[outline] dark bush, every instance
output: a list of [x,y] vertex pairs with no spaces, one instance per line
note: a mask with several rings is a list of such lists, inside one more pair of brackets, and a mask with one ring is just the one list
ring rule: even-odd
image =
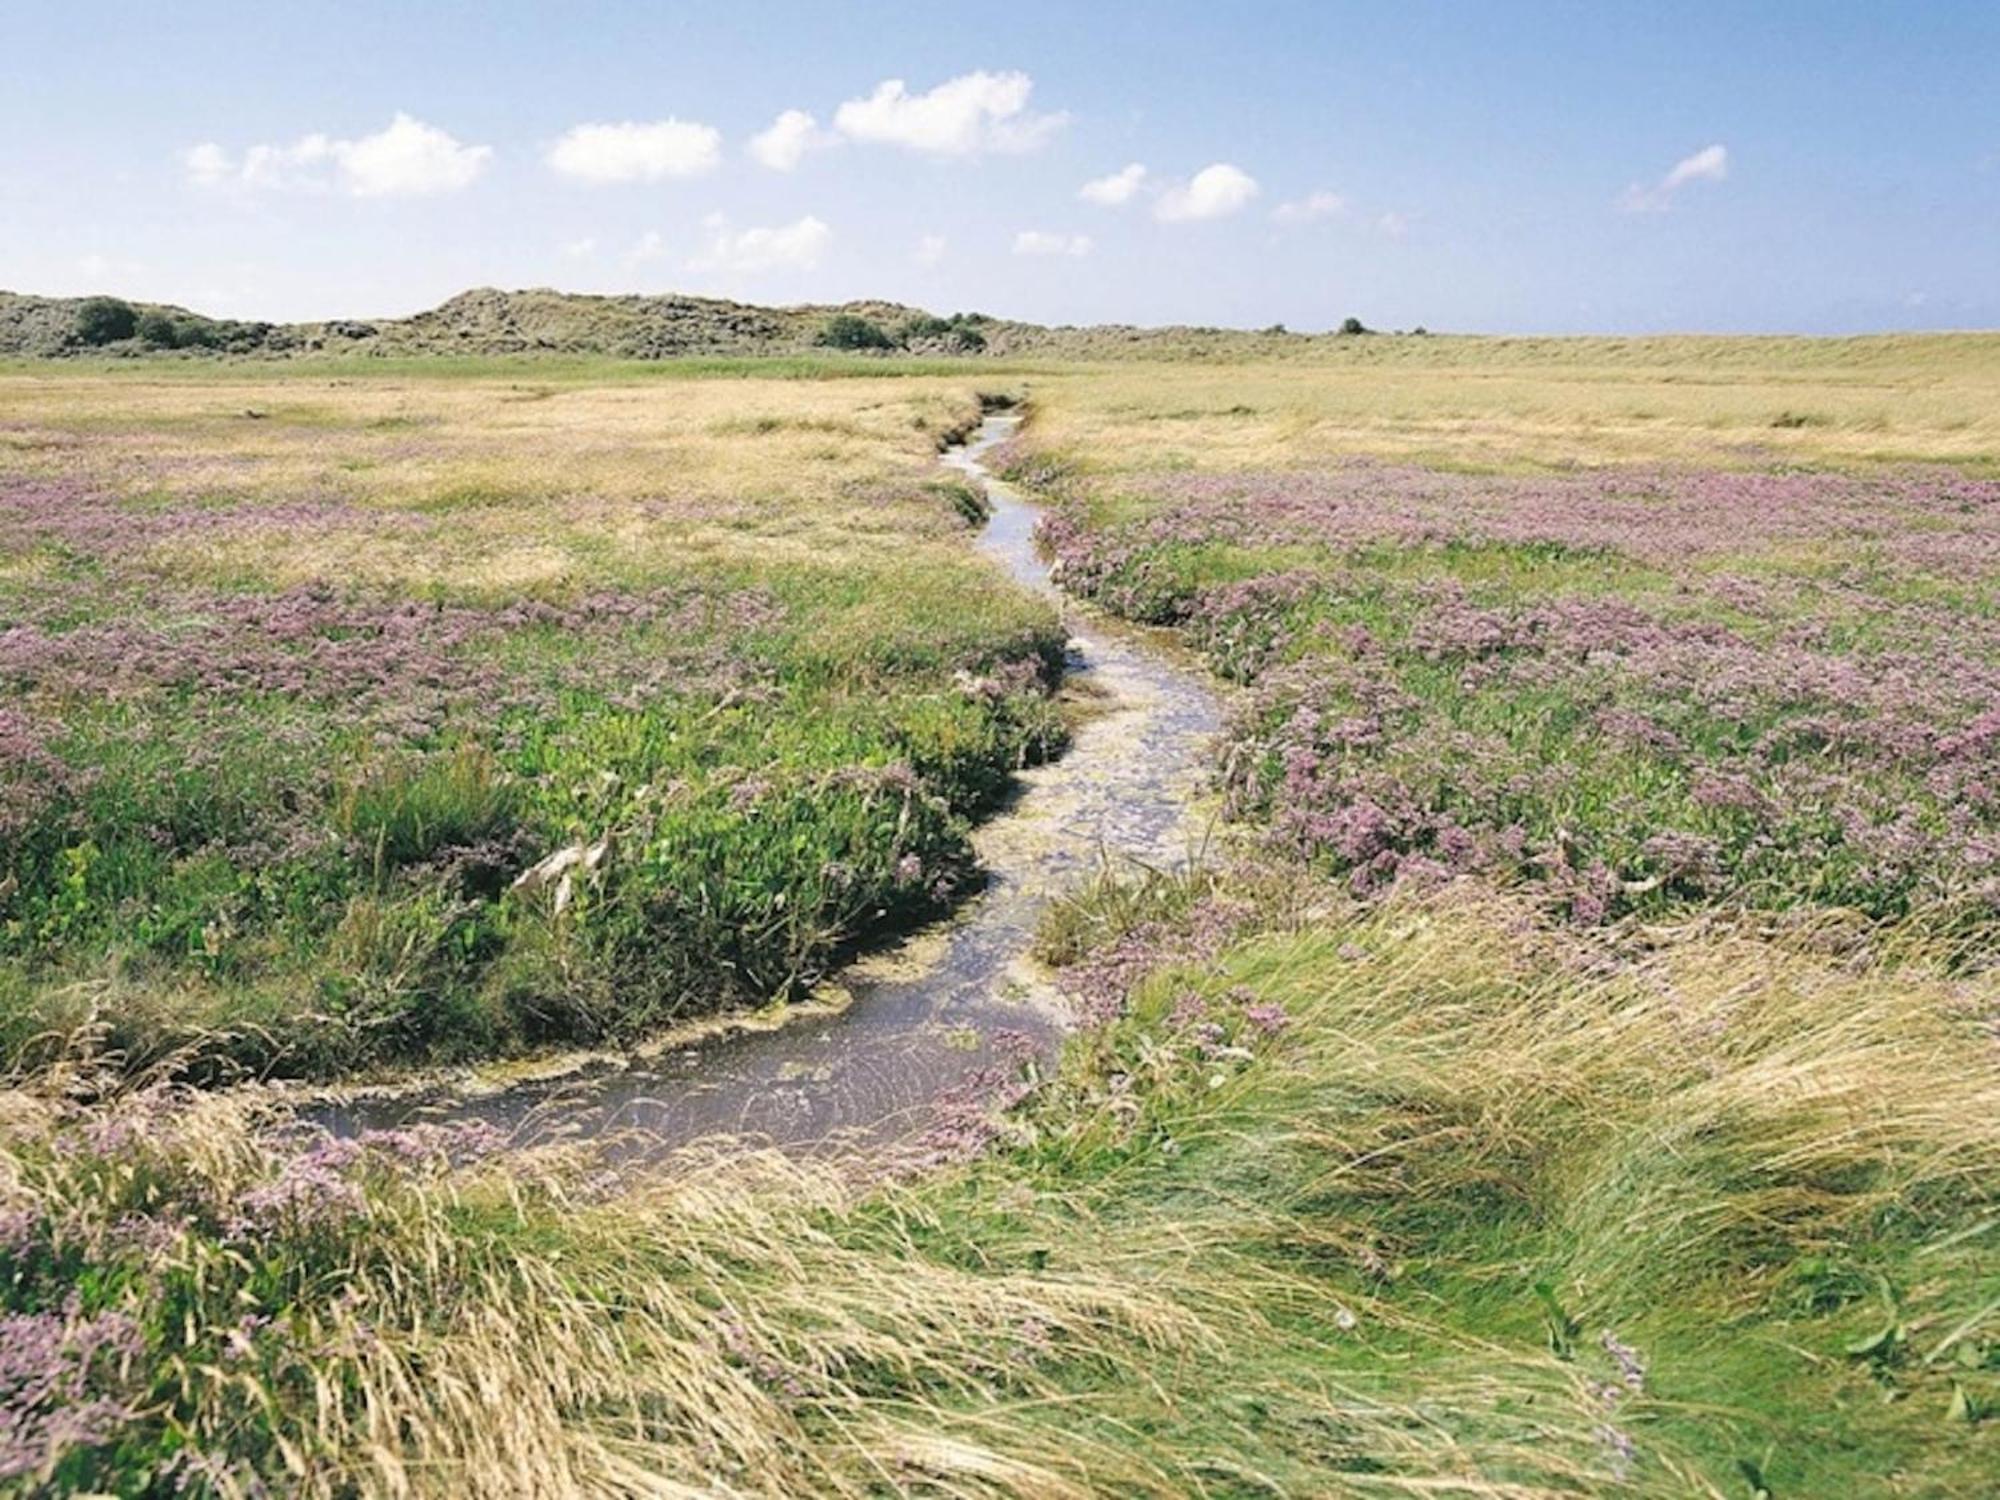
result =
[[838,349],[855,350],[887,349],[895,347],[895,340],[876,322],[852,314],[836,314],[828,320],[817,341],[824,346]]
[[131,338],[137,328],[138,314],[130,304],[120,299],[105,297],[94,297],[85,300],[78,308],[75,326],[75,336],[78,341],[88,346],[99,346]]
[[900,332],[900,342],[906,345],[916,340],[930,339],[954,343],[960,350],[973,351],[984,349],[987,340],[975,323],[984,320],[975,315],[959,313],[947,318],[929,314],[919,314],[906,321]]
[[219,347],[234,351],[250,350],[262,347],[267,343],[275,330],[272,324],[262,321],[239,322],[233,319],[216,325],[218,330],[217,343]]
[[195,348],[210,349],[218,346],[218,325],[206,318],[190,317],[180,322],[176,329],[176,346],[183,348]]
[[1358,318],[1350,316],[1343,320],[1338,331],[1342,336],[1353,336],[1366,334],[1370,331]]
[[156,310],[150,310],[138,316],[135,327],[137,337],[149,347],[160,349],[172,349],[180,346],[180,325],[167,313]]

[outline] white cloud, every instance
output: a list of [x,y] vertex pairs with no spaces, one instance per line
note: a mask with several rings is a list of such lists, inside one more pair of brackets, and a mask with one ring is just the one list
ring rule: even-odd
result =
[[944,236],[936,234],[925,234],[919,238],[912,257],[919,266],[928,267],[937,265],[943,258],[947,249],[947,241]]
[[712,235],[707,250],[689,262],[689,270],[745,273],[777,269],[811,269],[817,265],[832,237],[829,226],[810,214],[788,225],[731,231],[720,220],[710,219]]
[[218,143],[206,142],[184,151],[182,158],[190,180],[202,187],[213,187],[225,184],[234,174],[235,168],[227,152]]
[[1093,250],[1093,241],[1089,236],[1081,234],[1066,234],[1031,230],[1018,232],[1013,243],[1013,251],[1016,255],[1039,256],[1064,255],[1078,258],[1087,255]]
[[1120,206],[1129,202],[1138,192],[1146,179],[1147,169],[1140,163],[1131,163],[1115,173],[1085,183],[1078,191],[1079,198],[1103,206]]
[[1679,161],[1658,182],[1649,186],[1638,183],[1630,184],[1616,202],[1626,212],[1664,212],[1670,207],[1680,189],[1693,182],[1725,180],[1728,172],[1728,152],[1722,144],[1706,147]]
[[457,190],[469,185],[484,169],[492,154],[490,147],[463,145],[446,132],[399,112],[390,126],[379,133],[350,142],[334,143],[341,173],[350,191],[359,196],[417,196]]
[[587,259],[594,255],[598,247],[598,241],[593,237],[586,236],[563,242],[560,247],[561,252],[565,257],[575,259]]
[[721,133],[708,125],[671,119],[652,122],[591,123],[574,126],[553,144],[545,159],[560,174],[595,184],[646,182],[698,176],[713,170],[719,161]]
[[[204,165],[207,185],[226,185],[260,189],[331,189],[335,164],[334,142],[324,134],[314,132],[289,145],[254,145],[245,150],[240,164],[232,163],[225,153],[208,157]],[[207,150],[199,146],[190,156],[190,165]]]
[[623,258],[627,265],[635,266],[659,259],[667,253],[667,245],[663,236],[657,231],[648,231],[639,238],[626,252]]
[[834,126],[842,135],[859,142],[894,145],[940,156],[967,156],[987,152],[1023,152],[1041,146],[1068,122],[1066,113],[1036,114],[1027,109],[1033,82],[1024,72],[992,73],[977,71],[944,82],[925,93],[911,95],[903,79],[884,80],[869,96],[845,101],[835,111]]
[[1231,163],[1215,163],[1198,171],[1187,183],[1177,183],[1167,189],[1155,207],[1155,216],[1163,222],[1182,222],[1221,218],[1238,212],[1257,196],[1260,189],[1253,177]]
[[1330,191],[1316,190],[1301,198],[1279,204],[1272,212],[1272,220],[1281,224],[1302,224],[1320,221],[1338,215],[1346,208],[1344,197]]
[[1663,180],[1662,187],[1671,192],[1691,180],[1723,180],[1727,175],[1728,154],[1725,147],[1719,144],[1710,146],[1677,163]]
[[1406,237],[1410,228],[1410,218],[1405,214],[1395,211],[1389,211],[1379,215],[1374,224],[1379,231],[1390,238],[1399,240]]
[[491,147],[465,145],[443,130],[398,111],[387,128],[349,141],[313,132],[288,145],[251,145],[238,160],[216,142],[201,143],[182,154],[189,179],[200,187],[217,188],[325,190],[336,187],[355,197],[417,197],[455,191],[468,186],[483,172],[493,156]]
[[789,109],[780,113],[767,129],[752,137],[747,148],[752,158],[769,169],[784,172],[794,170],[808,151],[836,143],[838,139],[829,132],[821,130],[812,115],[802,110]]

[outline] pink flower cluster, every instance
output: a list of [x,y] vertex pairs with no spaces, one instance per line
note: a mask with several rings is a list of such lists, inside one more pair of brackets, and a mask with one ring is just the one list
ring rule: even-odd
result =
[[1664,568],[1782,547],[1829,549],[1848,559],[1901,563],[1958,578],[1983,577],[2000,563],[2000,481],[1975,479],[1942,467],[1909,467],[1865,474],[1649,467],[1614,467],[1554,476],[1495,477],[1355,460],[1328,468],[1165,475],[1147,480],[1147,497],[1160,507],[1138,532],[1147,545],[1183,540],[1259,545],[1322,545],[1344,553],[1367,548],[1498,544],[1609,553]]
[[[1180,625],[1224,674],[1249,685],[1221,754],[1231,810],[1269,824],[1279,842],[1348,874],[1358,891],[1476,871],[1535,880],[1580,921],[1687,899],[1846,905],[1880,916],[1942,907],[1983,923],[2000,912],[2000,619],[1976,603],[2000,571],[2000,483],[1914,468],[1867,475],[1628,470],[1534,479],[1494,479],[1358,462],[1328,470],[1165,476],[1147,482],[1151,511],[1122,527],[1095,524],[1088,488],[1073,488],[1043,529],[1063,583],[1126,615]],[[1243,579],[1244,549],[1284,548],[1282,567]]]
[[146,1352],[137,1322],[120,1311],[83,1312],[80,1294],[72,1290],[57,1311],[0,1314],[0,1481],[19,1480],[49,1471],[67,1451],[109,1442],[134,1415],[135,1365]]

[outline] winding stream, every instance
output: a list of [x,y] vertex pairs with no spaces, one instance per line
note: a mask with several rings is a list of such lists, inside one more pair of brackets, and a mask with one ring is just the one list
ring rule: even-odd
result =
[[[708,1136],[735,1135],[802,1152],[874,1150],[921,1137],[979,1078],[1013,1066],[1024,1044],[1052,1052],[1064,1026],[1061,1002],[1028,954],[1037,918],[1048,901],[1107,856],[1170,864],[1184,859],[1196,835],[1190,818],[1206,742],[1219,724],[1218,702],[1199,673],[1176,664],[1155,644],[1063,605],[1071,630],[1069,682],[1104,705],[1080,725],[1066,755],[1022,774],[1020,795],[973,836],[989,882],[956,916],[841,971],[834,986],[847,1004],[799,1007],[779,1024],[740,1023],[553,1082],[515,1085],[499,1092],[456,1092],[350,1102],[321,1116],[336,1130],[391,1126],[415,1119],[490,1119],[527,1137],[614,1133],[635,1152],[661,1151]],[[985,489],[993,511],[977,545],[1017,581],[1061,601],[1032,542],[1038,509],[984,468],[982,457],[1014,431],[1018,417],[994,416],[943,461]]]

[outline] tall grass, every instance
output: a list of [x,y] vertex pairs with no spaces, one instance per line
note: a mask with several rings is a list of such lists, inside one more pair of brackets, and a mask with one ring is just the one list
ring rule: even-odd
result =
[[[1082,1034],[991,1156],[915,1180],[870,1182],[734,1147],[623,1177],[579,1147],[516,1153],[482,1129],[414,1129],[338,1145],[290,1132],[251,1095],[205,1096],[69,1072],[18,1084],[0,1112],[0,1270],[16,1333],[72,1374],[86,1345],[101,1352],[10,1430],[16,1481],[130,1493],[190,1473],[195,1493],[408,1494],[796,1495],[1747,1494],[1745,1471],[1779,1494],[1980,1493],[2000,1391],[1991,1282],[2000,1162],[2000,1068],[1985,1030],[1994,983],[1858,970],[1798,945],[1718,932],[1620,963],[1527,939],[1511,907],[1405,900],[1346,915],[1239,917],[1227,938],[1138,969],[1121,1014]],[[1140,932],[1141,908],[1126,902],[1102,930]]]

